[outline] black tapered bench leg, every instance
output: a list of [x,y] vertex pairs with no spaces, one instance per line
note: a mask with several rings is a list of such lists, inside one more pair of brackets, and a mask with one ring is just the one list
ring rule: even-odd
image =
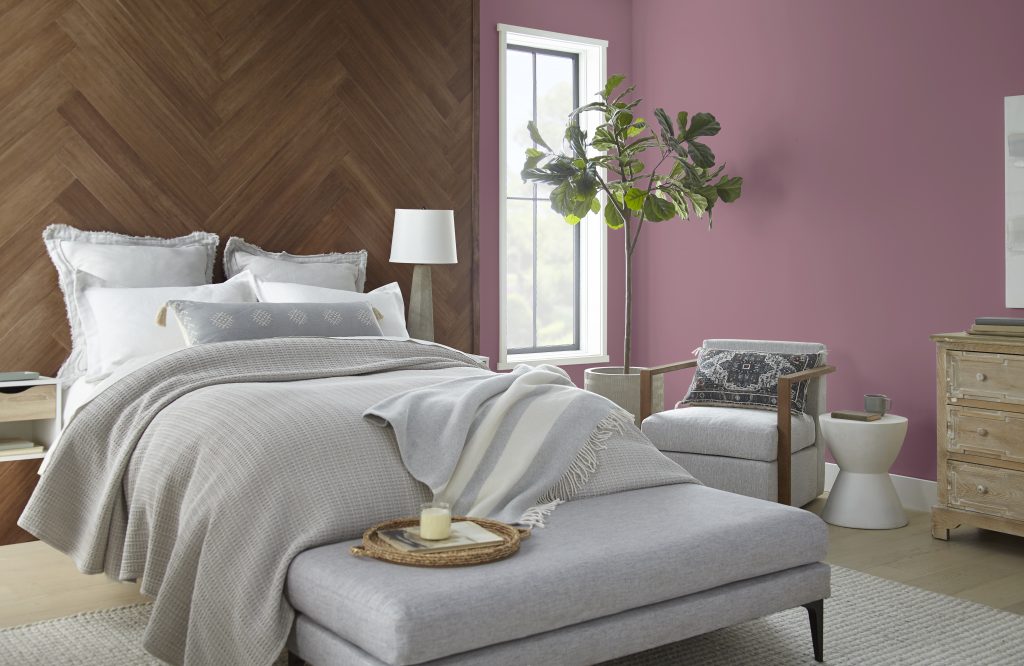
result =
[[807,610],[812,636],[812,641],[815,661],[819,662],[823,662],[823,600],[819,600],[803,605]]
[[305,666],[306,662],[301,658],[296,655],[289,650],[288,653],[288,666]]

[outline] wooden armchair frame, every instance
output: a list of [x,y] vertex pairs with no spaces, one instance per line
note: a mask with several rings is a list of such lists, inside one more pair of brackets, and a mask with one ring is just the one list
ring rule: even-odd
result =
[[[781,504],[790,505],[792,496],[791,461],[792,451],[791,389],[793,384],[825,376],[837,370],[834,366],[825,365],[799,372],[780,376],[778,384],[777,417],[778,440],[777,457],[777,479],[778,483],[777,502]],[[640,411],[641,421],[652,414],[652,389],[654,376],[697,366],[697,358],[643,369],[640,373]]]

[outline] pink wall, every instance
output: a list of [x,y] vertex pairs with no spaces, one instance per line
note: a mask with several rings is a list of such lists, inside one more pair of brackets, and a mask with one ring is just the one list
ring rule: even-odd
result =
[[[495,360],[498,352],[499,299],[498,276],[498,88],[497,24],[502,23],[609,40],[608,72],[631,75],[631,3],[624,0],[480,0],[480,226],[479,233],[480,255],[480,325],[481,353]],[[622,322],[619,316],[623,301],[623,260],[619,251],[621,237],[613,234],[609,239],[609,276],[608,295],[610,318],[608,335],[611,342],[612,363],[621,363]],[[576,384],[582,385],[583,366],[567,366]]]
[[[699,223],[671,222],[645,232],[637,286],[638,359],[649,364],[684,358],[705,337],[729,337],[825,341],[839,372],[829,380],[830,408],[859,408],[864,392],[885,392],[893,398],[894,411],[911,419],[909,434],[894,473],[935,479],[934,347],[928,334],[964,330],[979,315],[1024,315],[1003,308],[1003,96],[1024,93],[1024,1],[860,0],[851,3],[810,0],[644,0],[633,3],[633,68],[644,97],[670,110],[709,111],[717,115],[725,130],[708,143],[746,183],[741,201],[718,209],[712,233]],[[671,395],[680,396],[686,385],[676,381]]]

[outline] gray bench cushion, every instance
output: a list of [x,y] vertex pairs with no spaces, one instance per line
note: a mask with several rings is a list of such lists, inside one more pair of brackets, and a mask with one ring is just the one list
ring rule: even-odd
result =
[[561,506],[516,556],[501,562],[469,568],[421,569],[356,558],[348,554],[349,542],[316,548],[296,556],[289,570],[286,595],[297,612],[388,664],[413,664],[524,637],[695,593],[721,585],[819,561],[825,557],[827,534],[826,526],[812,513],[691,484],[650,488],[571,502]]
[[[696,406],[668,410],[651,415],[642,423],[642,430],[661,451],[701,454],[770,462],[776,460],[778,443],[777,428],[777,412],[771,411],[739,408],[707,407]],[[794,414],[792,420],[791,452],[795,453],[812,445],[815,440],[815,422],[807,414]]]

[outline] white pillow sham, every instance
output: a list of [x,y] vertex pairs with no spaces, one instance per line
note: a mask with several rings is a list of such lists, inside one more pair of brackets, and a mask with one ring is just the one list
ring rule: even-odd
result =
[[384,318],[379,322],[383,335],[406,338],[410,337],[406,328],[405,307],[401,291],[397,283],[390,283],[367,293],[359,293],[301,284],[267,281],[255,279],[257,296],[261,302],[276,303],[321,303],[344,302],[369,302]]
[[136,358],[183,349],[186,345],[177,327],[161,327],[156,322],[157,314],[168,300],[188,300],[210,302],[256,302],[256,296],[251,274],[246,271],[223,283],[188,287],[123,288],[106,286],[106,282],[87,273],[78,272],[75,281],[75,293],[79,303],[88,360],[88,380],[93,381],[105,377],[122,365]]
[[82,271],[101,279],[110,286],[133,287],[194,286],[210,283],[219,238],[215,233],[197,232],[175,238],[136,237],[110,232],[90,232],[59,224],[47,227],[43,233],[44,244],[58,274],[59,285],[64,296],[72,341],[72,351],[57,375],[65,386],[88,371],[83,326],[75,293],[75,273]]
[[287,282],[350,291],[363,292],[365,282],[367,255],[366,250],[347,253],[330,253],[310,255],[293,255],[286,252],[269,252],[238,237],[230,237],[225,246],[223,262],[226,276],[230,277],[249,269],[257,279],[274,282]]

